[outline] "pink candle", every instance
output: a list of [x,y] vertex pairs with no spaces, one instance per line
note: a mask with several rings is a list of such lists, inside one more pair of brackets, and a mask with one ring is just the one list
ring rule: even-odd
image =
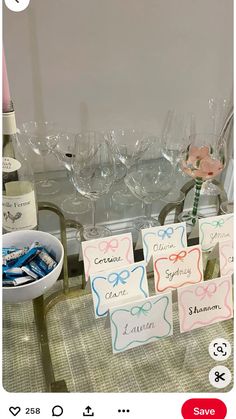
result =
[[3,112],[8,112],[10,109],[11,96],[10,95],[9,83],[8,79],[6,63],[5,58],[4,47],[3,50],[3,54],[2,63],[3,67],[2,71],[3,83],[3,88],[2,92],[3,96],[2,95],[3,101]]

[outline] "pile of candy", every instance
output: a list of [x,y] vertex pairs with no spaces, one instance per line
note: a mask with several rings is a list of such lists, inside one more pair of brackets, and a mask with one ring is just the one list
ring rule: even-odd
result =
[[2,265],[3,271],[2,282],[3,286],[17,286],[25,284],[31,282],[35,281],[43,277],[52,271],[57,265],[57,263],[53,257],[49,253],[43,245],[38,242],[34,242],[30,247],[16,248],[17,247],[2,248]]

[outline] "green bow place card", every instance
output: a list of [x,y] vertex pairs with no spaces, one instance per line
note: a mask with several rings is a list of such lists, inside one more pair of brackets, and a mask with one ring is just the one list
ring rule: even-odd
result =
[[161,339],[173,335],[172,298],[171,293],[169,293],[160,295],[144,299],[112,308],[110,311],[110,320],[111,328],[113,353],[119,353],[132,348],[146,344],[157,342]]
[[211,251],[218,242],[229,240],[233,240],[233,214],[227,214],[213,217],[205,218],[199,220],[199,243],[202,247],[202,251]]

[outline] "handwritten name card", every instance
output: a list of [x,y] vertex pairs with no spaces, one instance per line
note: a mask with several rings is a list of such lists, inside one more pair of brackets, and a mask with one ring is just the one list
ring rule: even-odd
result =
[[128,234],[117,235],[99,239],[87,241],[82,242],[82,248],[84,264],[84,268],[86,280],[88,280],[90,274],[105,270],[112,269],[117,267],[126,265],[134,263],[134,257],[133,250],[132,237],[131,233],[126,233]]
[[212,250],[216,243],[221,242],[219,241],[233,240],[233,214],[227,214],[199,220],[199,243],[202,247],[202,251],[208,251]]
[[200,284],[188,286],[178,290],[178,301],[179,313],[180,329],[181,333],[190,331],[194,329],[210,325],[222,321],[227,320],[233,317],[232,294],[232,278],[229,276],[219,278],[205,281]]
[[146,266],[145,262],[139,262],[115,270],[103,271],[97,274],[92,274],[90,277],[92,294],[93,298],[95,315],[96,318],[105,317],[108,313],[108,309],[126,302],[129,300],[138,300],[149,296],[148,286],[146,274]]
[[200,246],[196,245],[196,246],[189,247],[173,252],[169,252],[159,256],[154,259],[154,269],[155,289],[156,293],[161,293],[171,291],[183,286],[198,283],[202,281],[203,279],[202,254]]
[[152,297],[110,309],[110,317],[113,353],[118,353],[138,346],[158,341],[162,338],[169,336],[173,334],[172,303],[172,298],[171,293]]
[[144,260],[148,263],[153,255],[153,259],[154,258],[161,253],[166,252],[177,249],[187,247],[187,235],[186,224],[184,221],[183,223],[173,224],[156,227],[144,229],[142,231],[143,250],[144,254]]
[[229,240],[230,241],[220,242],[219,245],[220,265],[220,272],[222,276],[226,275],[230,275],[233,274],[234,268],[234,254],[233,241]]

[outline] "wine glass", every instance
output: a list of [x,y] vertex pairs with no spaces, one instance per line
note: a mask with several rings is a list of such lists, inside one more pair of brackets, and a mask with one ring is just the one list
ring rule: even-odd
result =
[[[63,164],[65,168],[70,181],[73,185],[75,187],[72,174],[72,162],[75,155],[76,142],[76,138],[75,134],[69,133],[61,133],[58,138],[57,143],[53,151],[59,161]],[[81,194],[80,195],[76,188],[74,194],[66,198],[62,201],[61,206],[62,210],[67,213],[75,215],[80,214],[87,212],[91,209],[91,205],[89,200],[83,198]]]
[[153,202],[163,198],[171,191],[173,184],[173,167],[169,161],[161,156],[161,141],[157,138],[150,138],[149,148],[139,161],[132,167],[130,168],[124,182],[133,194],[145,204],[145,216],[134,222],[134,226],[137,230],[160,225],[158,221],[151,216]]
[[[225,133],[229,134],[229,128],[231,127],[231,123],[233,119],[233,106],[231,101],[225,98],[210,98],[208,101],[208,112],[206,112],[205,131],[203,132],[212,132],[220,138],[221,136],[225,137]],[[210,180],[207,180],[203,185],[201,189],[201,195],[216,196],[220,194],[220,188],[216,185]]]
[[234,202],[232,201],[225,201],[220,205],[220,209],[223,214],[227,214],[234,213]]
[[162,141],[161,150],[162,154],[172,165],[174,174],[173,181],[175,182],[176,188],[172,188],[172,191],[162,200],[169,203],[176,202],[181,202],[185,199],[185,195],[180,190],[182,185],[178,187],[177,186],[180,182],[179,178],[183,173],[179,168],[179,164],[181,160],[181,154],[186,146],[188,139],[189,135],[195,133],[195,120],[192,114],[186,115],[178,113],[174,110],[169,110],[166,117],[163,128],[162,133]]
[[212,134],[195,134],[189,137],[189,144],[186,149],[182,154],[181,167],[184,172],[195,180],[195,193],[192,211],[185,213],[181,213],[179,217],[180,221],[185,221],[190,225],[196,225],[197,219],[201,217],[198,213],[198,208],[201,188],[204,182],[216,178],[223,170],[226,164],[226,142],[222,138],[219,142],[219,136]]
[[[150,144],[150,139],[149,135],[141,131],[134,129],[118,129],[116,130],[112,129],[106,136],[108,140],[114,155],[126,168],[128,170],[140,159],[143,154],[148,148]],[[137,202],[133,195],[131,194],[129,189],[125,185],[114,193],[112,197],[113,201],[121,205],[125,205],[132,206],[137,204]]]
[[82,132],[76,136],[75,157],[74,155],[72,166],[72,172],[73,182],[78,192],[83,196],[91,200],[92,206],[92,225],[83,226],[82,234],[85,240],[95,239],[101,237],[105,237],[110,235],[110,230],[104,226],[96,225],[95,214],[96,216],[96,203],[98,199],[108,193],[116,178],[115,161],[109,145],[103,133],[89,131],[91,132]]
[[[54,122],[40,122],[30,121],[22,124],[19,129],[21,134],[23,135],[27,143],[35,154],[42,157],[42,169],[44,176],[47,176],[46,158],[52,151],[55,147],[57,143],[60,131]],[[59,190],[59,184],[54,180],[46,178],[40,181],[36,182],[38,193],[45,195],[51,195],[57,193]]]

